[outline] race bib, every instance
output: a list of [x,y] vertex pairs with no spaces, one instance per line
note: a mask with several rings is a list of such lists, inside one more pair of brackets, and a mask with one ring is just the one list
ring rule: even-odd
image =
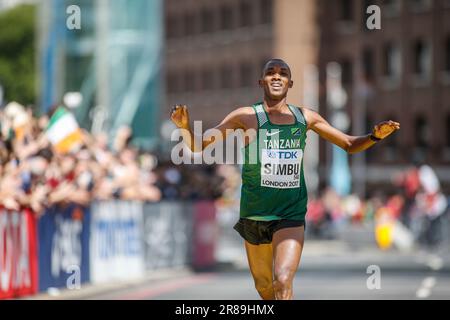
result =
[[300,149],[262,149],[261,166],[261,186],[265,187],[285,189],[300,188],[300,177],[301,163],[303,155],[303,151]]

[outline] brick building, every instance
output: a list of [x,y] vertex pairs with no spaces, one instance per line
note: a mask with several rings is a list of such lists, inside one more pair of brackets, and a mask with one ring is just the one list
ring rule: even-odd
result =
[[[431,0],[403,1],[399,0],[379,1],[340,0],[338,1],[321,1],[319,23],[321,32],[320,59],[321,78],[323,83],[326,62],[335,60],[341,64],[343,84],[348,94],[347,112],[352,118],[352,124],[358,123],[358,119],[365,124],[363,132],[354,127],[349,130],[357,135],[369,131],[370,126],[382,120],[391,119],[401,123],[401,130],[375,148],[370,149],[366,154],[366,177],[372,185],[387,183],[399,168],[415,163],[426,163],[432,165],[448,193],[450,185],[450,13],[450,0]],[[365,9],[374,3],[381,8],[381,30],[369,30],[366,23],[368,16]],[[325,172],[330,160],[325,151],[327,147],[321,141],[320,154],[321,169]],[[321,114],[327,115],[325,99],[322,94],[321,101]],[[366,99],[361,99],[359,94],[361,88],[366,89]]]
[[[331,116],[326,103],[326,65],[335,60],[342,66],[342,81],[348,97],[346,109],[352,125],[347,132],[355,134],[367,133],[376,122],[387,119],[397,120],[403,128],[394,136],[362,155],[349,157],[353,172],[353,183],[363,183],[367,191],[377,185],[389,185],[393,174],[413,163],[426,162],[435,168],[446,190],[450,187],[450,0],[374,0],[370,1],[352,0],[214,0],[167,0],[165,4],[166,42],[165,63],[166,88],[165,116],[173,103],[185,103],[190,107],[192,120],[202,119],[205,127],[213,126],[234,108],[262,100],[262,94],[257,85],[263,63],[270,57],[284,58],[292,67],[294,86],[289,95],[289,103],[306,104],[317,110],[328,120]],[[326,185],[331,161],[330,145],[310,133],[305,161],[308,182],[314,186]],[[369,30],[366,25],[367,18],[366,7],[377,4],[381,10],[381,30]],[[310,66],[318,67],[317,104],[307,96]],[[320,172],[316,179],[310,172]]]

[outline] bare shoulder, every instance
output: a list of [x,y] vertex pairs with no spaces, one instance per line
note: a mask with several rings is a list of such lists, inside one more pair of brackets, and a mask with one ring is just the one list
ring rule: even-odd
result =
[[253,128],[257,127],[257,120],[256,118],[254,109],[250,106],[243,106],[236,108],[232,113],[234,117],[236,117],[242,128],[246,130],[246,129]]
[[305,116],[306,115],[310,115],[314,113],[318,113],[311,108],[306,106],[299,106],[296,108],[299,108]]
[[304,106],[299,106],[298,108],[302,111],[303,115],[305,118],[308,128],[310,128],[312,124],[314,124],[317,120],[319,116],[318,112],[314,111],[312,108]]
[[254,114],[254,111],[252,107],[250,106],[240,106],[242,107],[238,107],[232,112],[236,112],[236,115],[247,115]]
[[244,107],[237,107],[228,113],[227,117],[230,118],[236,118],[236,117],[248,115],[254,113],[254,112],[252,109],[252,107],[242,106]]
[[254,128],[256,121],[255,112],[251,106],[241,106],[243,107],[238,107],[234,109],[230,112],[227,115],[220,124],[219,126],[222,127],[224,126],[229,127],[236,129],[240,128],[245,130],[249,128]]

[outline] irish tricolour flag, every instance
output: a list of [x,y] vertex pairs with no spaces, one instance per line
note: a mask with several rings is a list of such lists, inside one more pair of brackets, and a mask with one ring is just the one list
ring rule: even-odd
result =
[[66,153],[77,150],[82,144],[82,134],[74,115],[61,106],[55,112],[51,118],[48,125],[46,132],[48,138],[51,143],[54,147],[56,151],[62,153]]

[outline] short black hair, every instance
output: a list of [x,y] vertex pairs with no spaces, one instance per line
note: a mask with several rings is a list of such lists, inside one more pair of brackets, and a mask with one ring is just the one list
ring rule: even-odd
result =
[[270,63],[276,62],[279,63],[284,64],[286,65],[288,69],[290,74],[292,75],[291,70],[289,66],[283,59],[277,58],[273,58],[269,60],[264,64],[262,71],[262,76],[264,76],[264,72],[267,67]]

